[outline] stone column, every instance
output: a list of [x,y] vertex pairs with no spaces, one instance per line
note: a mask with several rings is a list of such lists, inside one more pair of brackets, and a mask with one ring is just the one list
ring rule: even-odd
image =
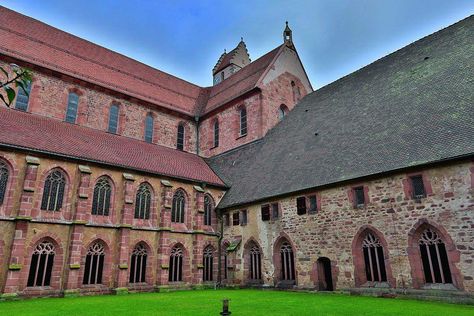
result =
[[5,284],[4,295],[1,296],[16,296],[20,290],[20,284],[22,283],[21,276],[22,275],[21,271],[24,267],[23,262],[25,251],[25,239],[27,235],[28,227],[28,221],[22,220],[18,220],[16,223],[13,242],[10,253],[10,257],[7,276]]
[[26,166],[25,175],[23,183],[23,191],[21,195],[20,204],[18,214],[19,218],[27,219],[31,219],[31,214],[33,206],[33,198],[37,185],[37,178],[38,168],[40,161],[37,157],[27,156],[26,159]]
[[195,203],[194,208],[194,222],[193,229],[196,231],[203,231],[204,229],[204,190],[199,186],[194,186],[194,199]]
[[171,228],[171,214],[172,202],[173,198],[172,185],[169,181],[163,180],[161,182],[161,188],[162,196],[161,203],[160,224],[159,227],[165,230],[170,230]]

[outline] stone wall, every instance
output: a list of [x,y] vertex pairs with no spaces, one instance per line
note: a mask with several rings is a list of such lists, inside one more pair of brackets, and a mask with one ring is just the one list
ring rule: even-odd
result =
[[[367,229],[379,238],[384,248],[384,258],[387,271],[387,283],[380,285],[396,288],[423,288],[455,289],[474,292],[474,202],[473,198],[474,186],[474,166],[472,162],[467,161],[426,169],[421,169],[416,172],[402,173],[361,182],[349,184],[263,202],[248,207],[248,225],[225,227],[224,240],[230,241],[239,236],[243,239],[236,252],[231,254],[230,264],[235,272],[233,283],[246,284],[248,277],[248,268],[243,265],[246,254],[243,246],[250,240],[255,240],[262,249],[262,272],[265,285],[274,286],[279,282],[278,266],[279,250],[275,245],[283,240],[287,240],[292,246],[295,254],[296,276],[296,284],[298,288],[317,288],[320,277],[317,266],[317,259],[324,257],[329,258],[331,262],[333,282],[336,289],[370,286],[376,286],[366,282],[365,272],[358,268],[364,261],[358,240],[363,232]],[[436,231],[446,245],[452,279],[452,285],[429,286],[425,284],[418,243],[420,235],[420,230],[428,227]],[[317,195],[319,207],[315,214],[297,215],[296,204],[296,197]],[[408,176],[422,174],[427,196],[416,200],[412,198],[407,187]],[[360,207],[355,207],[350,196],[351,188],[362,186],[367,188],[368,203]],[[279,203],[280,217],[269,221],[261,221],[261,206],[268,203]],[[230,214],[239,210],[228,210]]]

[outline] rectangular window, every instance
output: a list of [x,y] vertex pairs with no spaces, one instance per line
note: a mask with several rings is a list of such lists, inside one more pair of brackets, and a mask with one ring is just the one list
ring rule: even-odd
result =
[[269,221],[270,219],[270,209],[269,205],[265,205],[261,206],[261,213],[262,221]]
[[145,141],[149,143],[152,143],[153,137],[153,124],[154,126],[153,117],[150,113],[146,116],[145,127]]
[[316,195],[312,195],[308,197],[309,201],[309,207],[308,214],[316,214],[317,212],[317,199]]
[[232,218],[233,226],[238,226],[240,223],[239,212],[235,212],[232,214]]
[[361,186],[353,189],[354,197],[354,204],[356,207],[360,207],[364,206],[366,201],[365,202],[364,190],[363,186]]
[[31,82],[28,82],[27,87],[26,85],[25,89],[27,93],[20,87],[18,88],[15,106],[16,109],[23,111],[27,111],[29,101],[29,97],[31,89]]
[[68,101],[66,115],[65,121],[71,123],[75,123],[76,121],[78,107],[78,103],[79,97],[76,93],[71,92],[68,97]]
[[245,108],[241,108],[240,111],[240,136],[245,136],[247,133],[247,112]]
[[247,210],[242,210],[241,212],[240,225],[244,226],[247,225],[248,221],[247,212]]
[[226,226],[230,226],[230,218],[229,214],[224,214],[223,221],[224,221],[224,225]]
[[297,203],[297,213],[298,215],[302,215],[306,214],[306,197],[302,196],[304,197],[298,197],[296,201]]
[[184,150],[184,135],[185,131],[184,130],[184,126],[183,124],[179,124],[178,126],[177,133],[177,149],[180,150]]
[[218,147],[219,145],[219,124],[217,120],[214,124],[214,147]]
[[423,179],[421,175],[416,175],[418,176],[414,176],[410,177],[412,189],[413,198],[418,199],[426,197],[426,194],[424,186]]
[[271,204],[272,210],[272,219],[275,220],[279,218],[279,204],[277,203],[273,203]]
[[110,107],[108,132],[116,134],[117,133],[118,125],[119,108],[118,105],[114,104]]

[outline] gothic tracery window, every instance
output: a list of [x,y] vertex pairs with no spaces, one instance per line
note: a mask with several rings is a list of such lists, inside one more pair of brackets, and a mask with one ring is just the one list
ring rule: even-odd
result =
[[130,267],[130,274],[129,283],[141,283],[145,282],[147,261],[147,255],[148,255],[146,247],[141,243],[134,248],[131,256]]
[[176,246],[171,250],[169,266],[169,282],[179,282],[183,280],[183,250],[180,246]]
[[139,186],[139,187],[137,191],[135,205],[135,212],[134,217],[137,219],[149,219],[150,217],[151,195],[151,190],[149,185],[145,183],[144,183]]
[[419,244],[425,279],[425,283],[452,283],[452,279],[446,248],[444,242],[434,230],[429,228],[424,230],[419,240]]
[[112,188],[110,181],[105,177],[101,177],[97,182],[94,188],[93,200],[92,205],[92,215],[99,215],[108,216],[110,207]]
[[104,245],[100,242],[94,242],[89,248],[87,253],[84,267],[84,271],[83,284],[85,285],[98,284],[102,284],[102,278],[104,266],[105,252]]
[[176,192],[173,197],[172,210],[171,217],[171,221],[175,223],[184,223],[185,209],[185,195],[183,191],[181,190],[176,191]]
[[2,205],[6,194],[7,185],[9,177],[9,170],[7,166],[4,162],[0,161],[0,205]]
[[59,211],[61,208],[63,203],[65,187],[66,180],[64,174],[58,170],[53,170],[47,177],[45,181],[43,193],[41,206],[41,210],[55,211]]
[[52,272],[54,260],[55,252],[55,248],[52,243],[47,241],[43,241],[38,244],[33,252],[31,260],[27,286],[50,286]]
[[372,233],[368,233],[364,239],[362,243],[362,247],[364,258],[367,281],[376,282],[386,282],[387,280],[384,257],[384,252],[383,247],[378,238],[373,235]]
[[213,206],[213,202],[211,197],[207,195],[205,195],[204,200],[204,225],[208,225],[208,226],[212,224],[212,218]]
[[204,250],[203,257],[203,281],[213,281],[213,249],[211,246],[207,246]]
[[260,280],[262,279],[261,268],[261,256],[259,248],[255,245],[250,248],[249,257],[250,255],[249,265],[250,263],[250,279],[253,280]]
[[291,245],[287,242],[283,242],[280,248],[281,262],[281,279],[284,281],[294,281],[295,279],[295,275],[294,256]]

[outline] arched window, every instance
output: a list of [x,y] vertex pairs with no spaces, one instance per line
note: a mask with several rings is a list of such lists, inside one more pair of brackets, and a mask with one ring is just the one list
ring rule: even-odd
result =
[[213,146],[216,147],[220,146],[219,145],[219,122],[216,120],[214,123],[213,130],[214,128],[214,138],[213,142],[214,142]]
[[204,225],[211,225],[212,223],[212,222],[213,202],[211,197],[209,195],[205,195],[204,198]]
[[294,256],[291,245],[287,242],[283,242],[280,249],[281,261],[281,280],[284,281],[294,281],[295,279],[295,275]]
[[76,93],[72,92],[70,94],[69,92],[67,107],[66,116],[65,121],[71,123],[75,123],[76,121],[78,107],[78,103],[79,97]]
[[145,282],[147,255],[146,246],[141,243],[134,248],[131,257],[130,272],[130,276],[129,283],[141,283]]
[[116,134],[118,129],[119,108],[120,107],[116,104],[112,104],[110,108],[109,117],[109,119],[108,132]]
[[293,95],[293,99],[295,103],[299,101],[301,96],[300,92],[300,88],[296,85],[294,81],[291,81],[291,86]]
[[94,284],[102,284],[102,278],[104,266],[105,250],[104,245],[100,242],[94,242],[89,248],[86,256],[86,260],[84,270],[83,284],[87,285]]
[[153,134],[154,122],[153,115],[150,113],[148,113],[145,120],[145,141],[149,143],[152,143],[153,139]]
[[4,162],[0,160],[0,205],[2,205],[6,194],[7,185],[9,177],[9,170],[7,166]]
[[288,107],[287,109],[286,105],[282,104],[281,106],[280,104],[279,111],[279,120],[282,120],[284,118],[288,111]]
[[184,145],[185,129],[183,124],[181,122],[178,126],[177,131],[177,149],[180,150],[184,150]]
[[419,242],[419,244],[424,274],[426,283],[452,283],[452,278],[450,270],[448,258],[445,245],[443,241],[433,229],[427,228],[421,235]]
[[26,86],[25,88],[26,92],[20,87],[17,92],[17,95],[15,104],[15,108],[22,111],[27,111],[28,107],[29,100],[29,96],[31,91],[31,80]]
[[262,279],[261,272],[261,256],[259,248],[255,245],[253,245],[250,249],[249,254],[250,258],[249,262],[250,266],[249,265],[250,279],[253,280],[260,280]]
[[43,194],[41,206],[41,210],[55,211],[59,211],[61,209],[63,201],[66,181],[63,173],[58,170],[53,170],[48,176],[45,181]]
[[149,219],[150,217],[151,194],[151,190],[149,185],[145,183],[142,183],[139,187],[137,191],[135,205],[135,213],[134,217],[137,219]]
[[97,182],[94,188],[94,192],[92,206],[92,215],[99,215],[108,216],[110,207],[112,188],[110,182],[106,177],[101,177]]
[[184,223],[185,209],[185,193],[181,190],[177,190],[173,197],[172,210],[171,217],[171,221],[175,223]]
[[213,281],[213,250],[212,246],[208,246],[204,249],[203,258],[203,281]]
[[362,243],[362,247],[365,265],[365,269],[367,281],[376,282],[387,282],[387,276],[385,267],[384,252],[383,247],[378,238],[373,235],[372,233],[368,233],[364,239]]
[[240,120],[240,136],[245,136],[247,133],[247,112],[245,107],[243,107],[239,110]]
[[55,253],[55,248],[52,243],[47,241],[43,241],[38,244],[33,252],[31,260],[27,286],[48,286],[50,285],[53,266]]
[[169,266],[169,282],[179,282],[183,280],[182,278],[183,262],[183,249],[179,246],[175,246],[171,251]]

